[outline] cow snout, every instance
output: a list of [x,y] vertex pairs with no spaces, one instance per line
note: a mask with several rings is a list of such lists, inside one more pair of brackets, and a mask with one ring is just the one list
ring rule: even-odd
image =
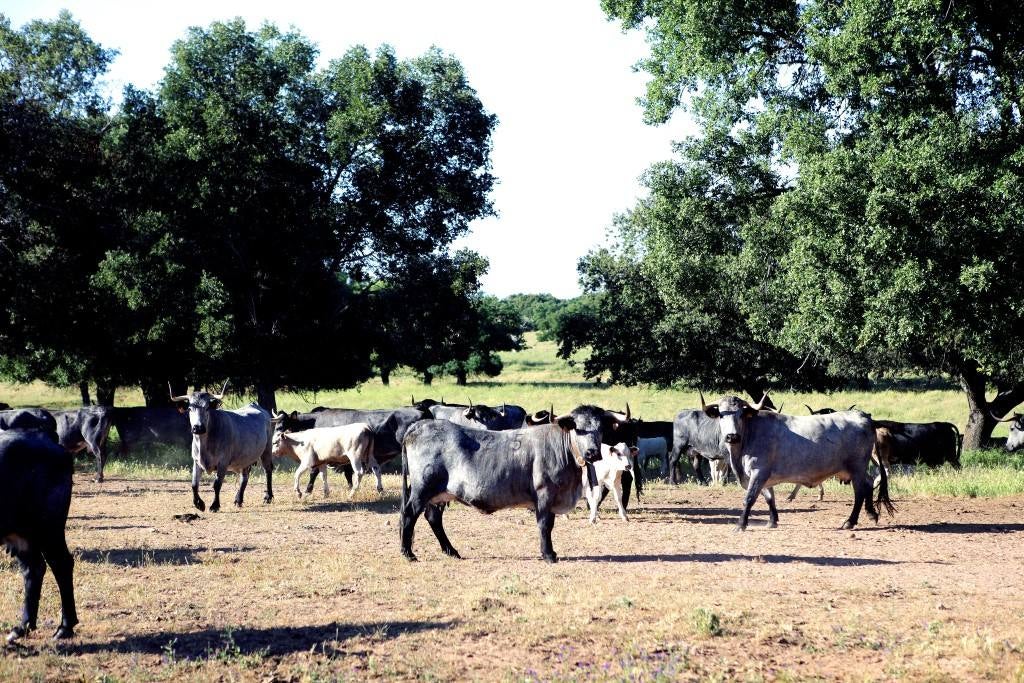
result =
[[202,425],[193,425],[191,429],[192,433],[197,435],[201,435],[206,433],[206,428]]
[[724,439],[726,443],[731,444],[738,443],[740,440],[739,435],[735,433],[731,433],[726,435]]

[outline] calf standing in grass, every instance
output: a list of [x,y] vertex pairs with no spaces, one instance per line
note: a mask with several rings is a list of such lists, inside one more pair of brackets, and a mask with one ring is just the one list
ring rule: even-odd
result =
[[629,521],[623,502],[622,478],[623,472],[629,472],[632,468],[631,462],[635,462],[638,448],[627,446],[624,442],[615,446],[601,445],[601,459],[592,463],[588,463],[588,468],[593,468],[597,484],[591,487],[588,472],[584,471],[582,475],[584,494],[590,508],[589,522],[596,525],[599,506],[604,489],[609,490],[617,506],[620,518],[624,521]]
[[329,496],[325,464],[350,464],[354,472],[354,479],[349,495],[350,500],[359,488],[361,480],[368,468],[373,470],[377,480],[377,493],[383,492],[380,468],[373,455],[374,441],[374,432],[366,422],[359,422],[341,426],[315,428],[293,433],[275,429],[273,436],[272,450],[274,457],[289,457],[299,462],[294,478],[296,494],[301,498],[302,494],[299,484],[301,474],[307,470],[319,470],[323,476],[324,497]]

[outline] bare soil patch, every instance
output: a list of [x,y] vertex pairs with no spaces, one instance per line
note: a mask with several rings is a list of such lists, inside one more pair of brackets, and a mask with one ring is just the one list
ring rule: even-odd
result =
[[[815,491],[780,507],[780,528],[765,530],[766,511],[760,502],[747,533],[733,532],[742,495],[738,488],[710,489],[652,484],[627,524],[618,520],[609,500],[597,526],[588,525],[582,507],[570,520],[558,519],[553,538],[561,563],[544,564],[532,513],[521,509],[486,516],[456,505],[444,515],[449,535],[465,560],[445,558],[424,519],[416,528],[417,564],[401,559],[398,540],[398,477],[386,477],[383,498],[367,486],[354,503],[346,502],[338,477],[332,499],[294,500],[287,474],[275,479],[276,502],[262,505],[261,481],[253,481],[245,507],[194,515],[187,481],[115,479],[97,485],[78,472],[69,528],[81,620],[76,640],[53,645],[45,638],[55,627],[59,600],[51,577],[44,587],[40,631],[16,647],[0,650],[0,679],[85,679],[310,680],[324,678],[427,678],[480,680],[929,679],[1024,678],[1024,497],[992,499],[900,499],[897,517],[839,532],[853,499],[846,491],[817,503]],[[9,629],[21,606],[21,578],[10,561],[0,563],[0,624]],[[237,480],[229,479],[223,493],[230,502]]]

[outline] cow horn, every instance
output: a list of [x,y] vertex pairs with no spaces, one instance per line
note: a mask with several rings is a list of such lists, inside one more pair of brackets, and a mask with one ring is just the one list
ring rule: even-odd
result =
[[549,424],[553,424],[555,420],[555,414],[553,408],[553,404],[554,403],[550,404],[549,417]]
[[857,404],[853,404],[846,410],[851,411],[856,407]]
[[805,404],[804,404],[807,409],[811,415],[815,415],[814,411],[809,405]]
[[759,410],[763,409],[765,401],[768,399],[769,392],[765,391],[760,402],[751,406],[755,410]]
[[625,419],[628,422],[631,418],[631,413],[629,403],[628,405],[628,401],[626,404]]
[[416,401],[415,403],[414,395],[411,395],[411,400],[410,405],[415,405]]
[[276,410],[271,419],[271,423],[276,423],[281,421],[285,418],[286,414],[282,411],[278,412]]
[[1007,418],[1000,418],[990,411],[990,415],[995,419],[997,423],[1012,422],[1018,418],[1018,414],[1014,413],[1011,413],[1011,417]]
[[473,406],[473,404],[471,398],[469,400],[469,407],[472,408]]
[[226,380],[223,385],[220,393],[213,396],[216,400],[222,400],[229,382],[229,380]]
[[705,400],[702,393],[700,389],[698,389],[699,398],[700,398],[701,408],[703,411],[706,407],[706,405]]
[[774,409],[776,413],[777,413],[781,414],[783,409],[784,403],[783,403],[776,409]]
[[186,401],[190,398],[188,395],[178,396],[174,396],[172,387],[169,381],[168,383],[169,394],[171,401],[175,403],[180,402]]
[[502,404],[501,414],[504,416],[505,415],[507,411],[506,404],[504,401]]

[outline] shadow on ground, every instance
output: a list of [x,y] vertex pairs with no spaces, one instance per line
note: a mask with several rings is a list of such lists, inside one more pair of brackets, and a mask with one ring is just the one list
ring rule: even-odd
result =
[[624,563],[645,562],[691,562],[714,563],[737,561],[748,561],[769,564],[784,564],[797,563],[836,567],[903,564],[899,561],[874,558],[848,557],[778,555],[767,554],[763,555],[745,555],[721,553],[696,553],[690,554],[642,555],[603,555],[569,558],[564,558],[569,562],[620,562]]
[[919,525],[893,525],[895,529],[928,533],[957,534],[1009,533],[1024,531],[1024,523],[955,523],[939,522]]
[[322,646],[330,649],[332,644],[363,636],[372,637],[375,642],[393,639],[404,634],[451,628],[455,622],[398,621],[357,624],[330,623],[316,626],[293,626],[262,628],[207,629],[187,632],[175,631],[137,635],[101,642],[70,643],[59,648],[68,654],[114,653],[145,654],[161,654],[176,660],[228,659],[243,655],[278,656],[310,651],[312,647]]
[[254,551],[254,547],[243,547],[223,547],[205,548],[183,547],[159,548],[133,548],[93,549],[77,551],[76,555],[80,562],[135,566],[158,565],[179,565],[202,564],[203,555],[210,552],[227,555]]

